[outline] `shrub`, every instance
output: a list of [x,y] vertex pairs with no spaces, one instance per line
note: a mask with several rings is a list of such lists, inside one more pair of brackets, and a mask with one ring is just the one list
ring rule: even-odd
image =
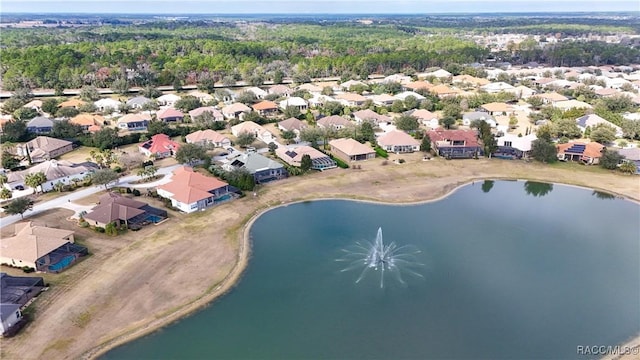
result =
[[112,236],[116,236],[118,234],[118,230],[114,222],[107,224],[105,228],[104,227],[104,232],[108,235]]
[[23,266],[22,269],[24,273],[30,273],[35,272],[35,269],[31,267],[27,266]]
[[96,226],[96,227],[93,229],[99,233],[105,233],[105,228]]
[[374,149],[377,155],[378,156],[382,157],[386,159],[389,157],[387,156],[389,156],[387,151],[378,146],[377,145]]
[[405,160],[404,159],[400,159],[397,161],[401,164],[405,163]]
[[126,192],[127,194],[131,194],[132,193],[132,189],[130,188],[126,188]]
[[139,190],[137,189],[133,189],[132,193],[133,193],[134,196],[140,196],[141,194]]
[[112,170],[117,173],[122,173],[123,171],[123,169],[119,166],[117,166]]
[[80,221],[79,226],[83,228],[85,228],[89,227],[89,223],[85,221]]

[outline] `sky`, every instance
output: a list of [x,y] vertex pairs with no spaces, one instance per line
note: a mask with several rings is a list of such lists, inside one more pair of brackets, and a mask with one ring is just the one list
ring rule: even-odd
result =
[[569,12],[640,11],[640,0],[599,0],[538,0],[534,1],[514,0],[394,0],[389,1],[377,0],[185,0],[65,0],[61,1],[49,0],[0,0],[0,14],[17,12],[36,13],[141,13],[164,14],[187,14],[191,13],[208,14],[268,14],[272,13],[321,14],[419,14],[442,13],[480,13],[503,12]]

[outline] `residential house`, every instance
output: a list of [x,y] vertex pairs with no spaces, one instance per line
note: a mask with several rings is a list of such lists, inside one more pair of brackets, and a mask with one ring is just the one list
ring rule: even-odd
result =
[[510,92],[515,90],[515,87],[507,83],[503,82],[494,82],[486,84],[480,87],[481,90],[483,90],[488,93]]
[[14,267],[24,267],[31,268],[37,271],[57,273],[67,268],[88,252],[85,247],[74,244],[74,231],[38,226],[31,221],[15,223],[14,235],[0,239],[0,246],[2,250],[0,257],[0,263],[6,265]]
[[467,84],[475,87],[487,85],[491,82],[487,79],[474,77],[470,75],[463,74],[463,75],[454,76],[452,79],[452,83],[454,84],[458,84],[462,85]]
[[149,223],[159,223],[167,218],[167,211],[155,208],[150,206],[146,203],[125,197],[120,194],[109,192],[99,197],[98,205],[82,217],[92,226],[104,227],[112,223],[119,227],[123,225],[127,227],[145,225]]
[[426,132],[432,142],[432,147],[437,154],[448,159],[461,158],[471,158],[481,155],[481,148],[479,145],[477,137],[477,132],[472,130],[453,130],[437,129]]
[[186,142],[189,143],[201,145],[208,148],[217,147],[227,148],[227,147],[231,146],[231,142],[229,138],[213,130],[207,129],[205,130],[199,130],[189,134],[186,137]]
[[86,104],[87,103],[83,101],[78,99],[72,99],[61,102],[62,103],[58,104],[58,108],[72,107],[73,108],[77,109],[81,106]]
[[389,83],[394,82],[402,84],[404,84],[408,83],[412,81],[412,78],[403,74],[391,74],[393,75],[386,76],[382,81],[382,83]]
[[617,150],[617,152],[626,158],[622,161],[632,162],[635,163],[636,167],[636,173],[634,174],[640,174],[640,148],[636,147],[632,147],[634,148],[626,148]]
[[455,96],[461,93],[461,91],[443,84],[442,84],[431,87],[429,90],[431,93],[441,98],[453,96]]
[[215,99],[226,104],[230,104],[235,101],[236,95],[236,93],[231,90],[227,88],[221,88],[216,90],[214,94]]
[[278,128],[282,131],[292,131],[296,134],[296,138],[300,136],[300,132],[306,128],[307,128],[307,125],[302,121],[294,117],[278,122]]
[[430,72],[422,73],[418,74],[418,78],[422,78],[433,77],[441,79],[452,77],[451,73],[447,71],[442,69],[438,69],[438,70]]
[[147,130],[148,125],[151,120],[151,115],[144,113],[131,113],[133,114],[128,114],[121,117],[117,120],[117,127],[121,129],[132,131],[138,131]]
[[98,131],[104,123],[104,118],[100,115],[91,114],[87,113],[83,113],[78,115],[77,115],[69,120],[69,123],[74,124],[80,126],[83,131],[87,132],[91,132],[96,130],[96,126]]
[[597,96],[602,98],[613,97],[621,94],[619,90],[614,89],[610,88],[599,88],[594,91]]
[[289,107],[294,107],[298,109],[299,111],[303,112],[307,110],[308,109],[308,105],[307,101],[300,97],[288,97],[288,98],[279,102],[279,107],[283,110],[287,109]]
[[505,103],[497,102],[491,102],[493,103],[484,104],[480,106],[479,111],[486,112],[493,116],[500,115],[506,115],[513,114],[514,112],[513,108],[509,105]]
[[172,140],[168,135],[164,134],[156,134],[148,140],[139,145],[139,151],[149,157],[153,156],[157,159],[169,157],[174,156],[176,151],[180,148],[180,144]]
[[25,321],[23,316],[20,310],[21,306],[16,304],[4,303],[0,303],[0,330],[3,337],[7,337],[11,336],[20,328],[19,324]]
[[43,136],[39,136],[16,148],[17,154],[21,156],[30,156],[32,162],[35,163],[41,162],[58,157],[73,150],[73,146],[72,142],[60,139]]
[[213,96],[207,93],[201,91],[195,90],[188,92],[188,95],[196,97],[201,103],[205,104],[209,103],[214,100]]
[[127,101],[126,104],[133,109],[142,109],[146,104],[151,103],[154,101],[144,96],[138,96],[133,98],[132,98]]
[[333,139],[329,143],[331,151],[334,155],[347,162],[356,161],[361,161],[375,158],[376,153],[369,145],[362,144],[355,140],[350,138]]
[[469,126],[475,121],[485,121],[493,128],[497,126],[497,122],[493,116],[486,112],[468,112],[463,114],[463,125]]
[[330,115],[332,116],[327,116],[317,120],[317,125],[318,127],[327,129],[332,128],[335,130],[339,130],[351,125],[351,121],[348,120],[343,117],[336,115]]
[[241,120],[244,118],[245,114],[251,112],[251,108],[246,105],[242,103],[232,103],[222,108],[222,112],[223,116],[227,119],[237,119]]
[[553,103],[552,102],[552,106],[559,109],[564,111],[575,108],[578,109],[590,109],[593,107],[589,104],[581,101],[575,100],[568,100],[564,101],[557,101]]
[[339,85],[340,88],[345,91],[349,91],[353,86],[363,86],[367,87],[367,83],[366,85],[364,82],[356,80],[349,80],[345,82],[344,82]]
[[389,106],[393,104],[397,99],[391,95],[387,94],[381,94],[379,95],[373,95],[369,98],[374,102],[374,104],[381,106]]
[[416,100],[421,101],[427,98],[415,92],[411,91],[404,91],[393,96],[397,99],[403,101],[405,101],[406,98],[410,96],[414,97]]
[[27,175],[42,172],[46,178],[46,182],[42,183],[38,188],[39,191],[46,192],[54,190],[57,184],[70,185],[75,181],[82,180],[99,168],[94,163],[86,162],[77,164],[67,161],[47,160],[25,170],[7,173],[7,185],[11,188],[15,188],[19,186],[25,186],[25,179]]
[[168,108],[160,110],[156,113],[158,120],[165,122],[182,122],[184,118],[184,114],[181,111],[174,108]]
[[11,276],[6,273],[0,273],[0,303],[5,304],[15,304],[23,307],[26,304],[32,299],[38,296],[45,287],[44,279],[41,277]]
[[210,106],[206,106],[208,107],[200,107],[192,110],[188,113],[192,121],[192,122],[196,122],[199,120],[197,118],[207,112],[211,114],[212,121],[224,121],[224,115],[217,108]]
[[203,210],[210,207],[232,198],[228,184],[213,177],[206,176],[196,172],[191,167],[183,166],[173,171],[173,175],[170,182],[157,187],[157,192],[159,196],[169,199],[173,207],[187,213]]
[[535,95],[535,97],[542,99],[543,104],[553,104],[557,102],[567,101],[568,99],[567,97],[556,92],[552,92],[548,93],[544,93]]
[[268,93],[277,95],[281,97],[289,97],[293,92],[293,90],[287,86],[285,85],[279,84],[277,85],[272,86],[268,89]]
[[516,87],[512,90],[508,92],[515,94],[518,99],[525,99],[525,100],[538,93],[537,92],[537,91],[526,86],[522,85]]
[[232,171],[234,169],[245,169],[253,176],[256,183],[264,183],[288,177],[288,173],[282,164],[255,152],[249,152],[247,153],[234,153],[229,159],[229,163],[223,165],[223,168],[228,171]]
[[54,121],[47,117],[39,116],[30,120],[27,124],[27,131],[31,133],[40,134],[48,133],[52,132]]
[[589,114],[583,116],[576,119],[576,123],[578,127],[584,133],[588,127],[592,128],[598,125],[603,124],[615,129],[616,137],[623,137],[623,131],[621,127],[614,124],[599,116],[595,114]]
[[361,95],[354,93],[341,93],[343,94],[338,94],[334,96],[335,99],[339,101],[342,105],[346,106],[350,106],[354,107],[363,105],[367,100],[367,98]]
[[313,84],[309,83],[305,83],[297,87],[298,90],[302,90],[307,91],[312,94],[319,94],[323,91],[323,87]]
[[258,99],[262,99],[269,94],[268,92],[258,87],[251,87],[245,90],[248,92],[249,92],[253,93],[256,97]]
[[524,136],[520,136],[506,132],[504,135],[496,138],[498,149],[493,157],[525,159],[529,157],[533,141],[537,139],[536,133],[534,133]]
[[308,154],[312,162],[311,169],[322,171],[337,167],[337,163],[327,155],[316,149],[309,146],[302,145],[298,146],[288,146],[290,147],[281,146],[276,149],[276,155],[281,159],[291,166],[300,167],[304,156]]
[[371,123],[375,124],[387,124],[391,123],[391,118],[385,115],[379,114],[369,109],[363,109],[365,110],[360,110],[353,113],[352,114],[356,123],[360,124],[365,121],[373,122]]
[[420,149],[420,142],[408,134],[402,131],[395,130],[387,133],[377,138],[377,142],[383,149],[389,152],[400,153],[409,153],[421,150]]
[[408,114],[417,118],[422,124],[431,129],[435,129],[439,127],[439,120],[436,114],[424,109],[419,109],[408,112]]
[[42,112],[41,107],[42,109],[43,102],[42,100],[34,99],[23,105],[22,107],[26,108],[30,108],[37,111],[39,113],[41,113]]
[[173,107],[175,106],[175,103],[181,99],[181,97],[175,94],[164,94],[157,98],[156,101],[160,106]]
[[231,130],[233,135],[237,137],[242,133],[247,132],[254,134],[257,139],[267,144],[272,143],[275,139],[272,133],[260,125],[254,122],[250,121],[246,121],[232,127]]
[[406,90],[415,91],[413,92],[420,90],[428,90],[434,86],[434,85],[427,81],[414,81],[403,85],[403,86]]
[[560,144],[556,145],[558,159],[562,161],[580,161],[587,165],[593,165],[598,164],[603,152],[604,146],[596,142],[584,143],[568,142],[570,143]]
[[121,102],[110,98],[104,98],[94,102],[94,104],[98,110],[99,111],[104,112],[108,111],[109,112],[113,112],[118,111],[120,107],[122,104]]
[[253,110],[257,112],[262,116],[267,116],[274,115],[278,113],[278,105],[275,103],[271,101],[264,100],[258,103],[257,103],[252,106]]

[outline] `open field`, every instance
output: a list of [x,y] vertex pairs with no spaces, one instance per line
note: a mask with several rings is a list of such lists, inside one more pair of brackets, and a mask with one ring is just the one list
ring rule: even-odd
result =
[[[4,359],[75,358],[94,356],[114,345],[133,339],[179,318],[205,305],[233,285],[242,271],[249,255],[245,237],[248,223],[264,210],[295,201],[323,198],[346,198],[397,203],[425,201],[441,197],[463,184],[480,179],[528,179],[586,186],[640,200],[640,188],[637,177],[616,174],[600,169],[562,164],[551,166],[533,163],[479,159],[450,161],[439,159],[423,162],[421,154],[392,155],[389,160],[404,158],[408,163],[398,165],[378,159],[361,163],[362,169],[338,169],[284,180],[260,187],[257,197],[248,196],[201,213],[189,215],[170,213],[171,219],[166,223],[112,238],[75,227],[93,255],[83,261],[51,281],[55,285],[36,302],[35,320],[18,337],[2,340],[0,357]],[[63,210],[55,210],[33,218],[52,226],[75,226],[66,222]]]

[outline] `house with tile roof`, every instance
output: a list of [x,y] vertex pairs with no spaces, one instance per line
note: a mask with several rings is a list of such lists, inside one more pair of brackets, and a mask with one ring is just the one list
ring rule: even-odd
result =
[[298,137],[300,136],[300,132],[305,129],[307,128],[307,127],[306,123],[296,118],[292,117],[278,122],[278,128],[282,131],[293,131],[296,135]]
[[388,106],[393,104],[397,99],[391,95],[387,94],[381,94],[379,95],[373,95],[369,97],[373,102],[375,104],[381,106]]
[[231,142],[229,138],[215,131],[210,129],[204,130],[199,130],[189,134],[186,137],[186,142],[203,146],[207,148],[219,147],[226,148],[231,146]]
[[74,244],[74,231],[39,226],[30,221],[15,224],[14,235],[0,239],[0,264],[16,267],[28,267],[37,271],[57,273],[65,269],[88,253],[85,247]]
[[253,105],[252,104],[252,109],[257,112],[262,116],[266,116],[273,115],[278,113],[278,105],[274,102],[266,100],[264,100],[260,102]]
[[149,140],[144,142],[139,145],[139,151],[149,157],[153,156],[157,159],[169,157],[174,156],[176,151],[180,148],[180,144],[172,140],[168,135],[164,134],[157,134],[153,136]]
[[249,92],[253,93],[256,97],[258,99],[262,99],[269,94],[268,92],[258,87],[251,87],[245,90],[248,92]]
[[193,122],[200,122],[199,117],[203,116],[204,113],[209,113],[213,121],[224,121],[224,116],[221,111],[214,107],[210,106],[200,107],[192,110],[188,113]]
[[282,164],[260,154],[253,152],[249,152],[245,153],[235,153],[228,158],[229,162],[223,166],[223,170],[232,171],[235,169],[243,169],[248,171],[254,177],[254,181],[259,184],[269,182],[287,177],[288,173]]
[[129,227],[131,225],[145,225],[149,223],[158,223],[167,218],[167,211],[155,208],[150,206],[146,203],[132,199],[116,193],[109,192],[99,197],[99,204],[86,214],[82,216],[91,226],[104,227],[113,222],[118,227],[122,225]]
[[25,186],[25,179],[29,174],[33,174],[43,172],[47,180],[39,186],[37,190],[43,192],[47,192],[53,190],[58,183],[65,185],[71,185],[74,181],[83,179],[98,169],[97,165],[93,163],[87,162],[77,164],[67,161],[47,160],[25,170],[11,172],[7,174],[7,185],[11,190],[20,185]]
[[335,115],[330,115],[332,116],[327,116],[317,120],[317,125],[318,127],[327,129],[332,128],[335,130],[339,130],[349,126],[353,123],[341,116]]
[[78,99],[70,99],[65,101],[64,101],[59,104],[58,103],[58,108],[71,107],[77,109],[81,106],[87,103],[83,101]]
[[552,92],[548,93],[544,93],[535,95],[535,97],[540,98],[544,104],[551,104],[562,101],[567,101],[568,99],[567,97],[556,92]]
[[57,157],[73,150],[73,145],[70,141],[44,136],[39,136],[16,148],[17,154],[21,156],[25,156],[29,155],[33,163],[42,162],[51,159],[53,159]]
[[251,112],[251,108],[246,105],[242,103],[233,103],[222,108],[222,112],[223,116],[227,119],[238,119],[242,120],[244,118],[245,114]]
[[96,126],[101,127],[104,123],[105,120],[103,116],[95,114],[82,113],[75,116],[69,120],[69,123],[77,125],[81,127],[83,131],[88,132],[90,127]]
[[524,159],[528,158],[532,147],[532,142],[537,139],[535,132],[524,136],[520,136],[506,132],[504,135],[496,138],[498,149],[494,155],[494,156],[504,158],[511,158]]
[[343,105],[346,106],[360,106],[364,104],[367,100],[367,98],[359,94],[355,93],[350,93],[346,92],[348,93],[343,93],[335,95],[334,98]]
[[307,110],[308,108],[308,102],[304,99],[300,97],[288,97],[288,98],[279,102],[279,106],[282,110],[286,110],[289,107],[294,107],[298,109],[299,111],[303,112]]
[[573,99],[571,100],[561,101],[557,101],[553,103],[552,104],[553,107],[560,109],[564,111],[575,108],[578,109],[592,109],[593,107],[589,104],[587,103]]
[[471,158],[481,155],[481,148],[479,145],[477,137],[477,132],[473,130],[455,130],[437,129],[426,132],[432,142],[432,147],[437,154],[448,159],[463,158]]
[[169,199],[173,207],[187,213],[203,210],[233,198],[227,183],[216,178],[203,175],[194,171],[191,167],[183,166],[173,171],[173,175],[170,182],[157,187],[157,192],[159,196]]
[[624,158],[621,163],[624,162],[633,162],[636,166],[636,175],[640,175],[640,148],[636,147],[632,147],[634,148],[628,148],[618,149],[617,152],[624,157]]
[[158,105],[162,106],[173,107],[177,101],[178,101],[182,98],[181,97],[175,94],[164,94],[157,98],[156,101]]
[[375,158],[376,152],[369,146],[350,138],[333,139],[329,143],[331,151],[334,155],[347,162],[357,161],[361,161]]
[[302,158],[307,155],[311,158],[312,164],[311,169],[322,171],[338,167],[337,166],[336,162],[327,155],[312,147],[303,145],[295,146],[281,146],[276,149],[276,155],[281,159],[291,166],[300,167],[302,162]]
[[37,111],[39,113],[43,110],[41,110],[43,103],[43,101],[42,100],[34,99],[23,105],[22,107],[26,108],[30,108]]
[[402,86],[407,90],[413,91],[422,90],[427,90],[435,86],[431,83],[427,81],[421,81],[423,80],[419,81],[416,81],[405,84]]
[[150,121],[152,120],[151,115],[144,113],[130,113],[132,114],[127,114],[121,117],[117,120],[117,127],[121,129],[132,131],[139,131],[146,130]]
[[95,107],[96,105],[97,110],[102,112],[106,111],[113,112],[118,111],[120,107],[122,104],[121,102],[114,99],[108,98],[104,98],[94,102]]
[[257,139],[267,144],[272,143],[275,139],[274,135],[269,131],[260,125],[254,122],[250,121],[246,121],[232,127],[231,130],[233,135],[237,137],[242,133],[247,132],[254,134]]
[[157,119],[166,123],[171,122],[182,122],[184,118],[184,114],[181,111],[174,108],[168,108],[160,110],[156,113]]
[[584,133],[587,128],[592,128],[598,125],[602,124],[610,127],[614,129],[617,137],[619,138],[623,136],[623,131],[621,127],[616,125],[601,117],[596,114],[589,114],[583,116],[576,119],[576,123],[579,129]]
[[556,146],[557,150],[557,156],[560,161],[578,161],[588,165],[593,165],[598,164],[603,152],[604,146],[596,142],[583,143],[573,142],[563,144],[559,144]]
[[214,100],[214,97],[208,93],[197,90],[193,90],[188,93],[188,95],[189,95],[197,98],[201,103],[205,104],[210,102]]
[[268,94],[274,94],[279,96],[288,97],[290,96],[293,91],[292,89],[285,85],[279,84],[278,85],[274,85],[270,87],[267,91],[268,91]]
[[50,118],[42,116],[37,116],[39,117],[35,117],[27,122],[27,131],[31,133],[40,134],[50,133],[52,131],[54,122]]
[[420,147],[420,142],[408,134],[402,131],[397,130],[393,130],[386,133],[377,138],[377,143],[385,150],[389,152],[393,152],[397,154],[402,153],[409,153],[419,151]]
[[499,115],[507,115],[515,113],[513,107],[505,103],[499,102],[494,102],[490,103],[481,105],[478,111],[482,111],[494,116]]
[[368,121],[374,124],[387,124],[391,123],[392,119],[388,116],[379,114],[369,109],[361,110],[351,113],[356,123],[360,124],[365,121]]
[[411,110],[408,114],[417,118],[422,124],[431,129],[435,129],[439,127],[439,120],[437,115],[425,109]]
[[146,104],[151,103],[154,101],[144,96],[137,96],[135,97],[130,99],[125,103],[133,109],[142,109],[142,107]]

